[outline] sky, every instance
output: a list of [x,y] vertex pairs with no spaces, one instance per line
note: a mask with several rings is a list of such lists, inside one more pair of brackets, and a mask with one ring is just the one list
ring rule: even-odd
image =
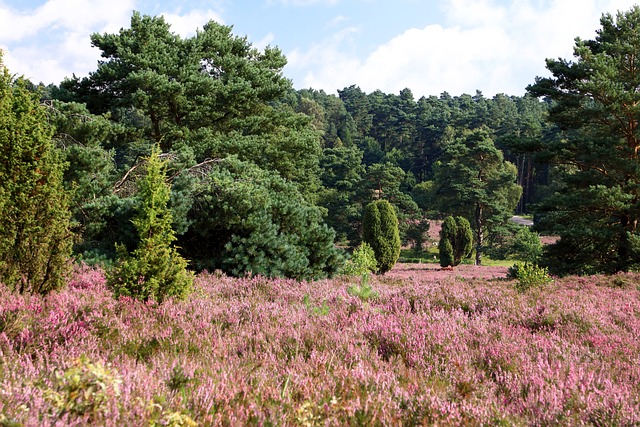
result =
[[3,62],[12,74],[25,76],[35,83],[58,84],[66,77],[83,77],[96,70],[100,52],[91,46],[91,33],[114,33],[129,26],[132,10],[154,16],[163,15],[175,33],[189,38],[210,19],[232,27],[235,35],[244,37],[259,50],[268,45],[280,47],[288,61],[283,71],[297,89],[314,88],[331,94],[354,84],[367,93],[377,90],[396,94],[408,87],[416,97],[441,94],[445,91],[452,95],[473,94],[478,90],[489,98],[499,93],[521,96],[537,76],[549,76],[545,66],[545,58],[572,58],[575,38],[594,39],[602,14],[629,10],[637,2],[630,0],[207,0],[0,0],[0,47],[3,51]]

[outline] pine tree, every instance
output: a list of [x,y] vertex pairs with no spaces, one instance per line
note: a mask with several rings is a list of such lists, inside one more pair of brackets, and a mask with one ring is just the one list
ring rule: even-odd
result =
[[147,160],[146,174],[140,182],[137,196],[139,204],[137,214],[132,221],[140,239],[138,246],[130,255],[122,244],[118,246],[118,263],[109,276],[109,282],[117,296],[121,295],[134,297],[145,301],[151,299],[161,302],[167,297],[184,298],[193,284],[193,275],[187,271],[187,262],[172,245],[176,238],[172,226],[172,216],[167,204],[170,197],[170,188],[165,182],[164,163],[159,156],[157,147]]
[[395,208],[386,200],[377,200],[366,206],[363,221],[363,241],[369,244],[373,249],[377,260],[379,273],[383,274],[392,269],[400,255],[400,240],[398,226],[398,220],[395,212]]
[[640,137],[638,120],[640,101],[640,71],[636,60],[640,55],[640,7],[636,5],[626,12],[619,12],[614,16],[605,13],[600,20],[601,25],[594,40],[575,39],[574,59],[547,60],[547,67],[553,76],[538,79],[526,90],[536,97],[545,97],[550,105],[549,120],[558,126],[562,133],[558,138],[542,140],[533,148],[541,160],[556,166],[554,171],[562,180],[556,179],[557,191],[541,203],[536,229],[561,237],[557,242],[545,249],[543,262],[556,274],[591,274],[638,270],[640,265]]
[[0,282],[21,293],[35,293],[44,294],[63,286],[70,266],[69,259],[71,252],[72,236],[69,230],[69,220],[68,197],[62,188],[62,167],[52,142],[52,129],[47,122],[44,108],[40,107],[38,94],[27,90],[24,79],[14,80],[2,63],[0,55],[0,153],[0,258]]
[[522,189],[516,183],[517,171],[514,165],[504,160],[502,152],[496,148],[488,128],[484,127],[463,132],[461,136],[447,146],[443,152],[442,159],[435,167],[434,183],[437,203],[439,210],[444,213],[459,215],[469,219],[473,230],[473,236],[476,246],[476,264],[480,266],[483,250],[488,236],[506,224],[514,211],[520,197]]

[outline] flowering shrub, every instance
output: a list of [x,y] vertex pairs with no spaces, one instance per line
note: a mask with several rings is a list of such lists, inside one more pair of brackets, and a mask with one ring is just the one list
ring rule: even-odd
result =
[[[0,286],[0,425],[115,426],[269,425],[514,425],[519,426],[640,425],[640,340],[640,295],[638,274],[621,274],[614,277],[564,277],[537,293],[515,291],[515,280],[459,278],[456,273],[446,274],[417,269],[370,279],[378,297],[365,301],[347,292],[351,279],[347,277],[313,282],[271,280],[258,276],[236,279],[218,275],[199,275],[189,300],[168,300],[161,304],[126,298],[115,299],[104,285],[72,286],[46,296],[17,295]],[[85,273],[97,284],[100,270],[79,271],[74,279],[86,284]]]

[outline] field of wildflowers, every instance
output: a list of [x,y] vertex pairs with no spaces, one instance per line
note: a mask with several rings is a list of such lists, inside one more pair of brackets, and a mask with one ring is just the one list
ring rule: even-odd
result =
[[640,274],[561,279],[543,288],[517,292],[511,280],[411,274],[371,278],[369,296],[347,291],[358,283],[354,277],[310,282],[254,278],[235,279],[213,274],[199,275],[193,294],[185,301],[159,304],[113,298],[100,271],[84,267],[77,270],[67,289],[45,297],[15,295],[0,286],[0,426],[43,426],[348,425],[532,426],[571,425],[619,426],[640,424]]

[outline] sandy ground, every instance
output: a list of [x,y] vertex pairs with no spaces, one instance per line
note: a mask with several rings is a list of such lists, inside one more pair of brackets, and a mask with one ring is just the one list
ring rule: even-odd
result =
[[402,263],[398,263],[393,269],[384,275],[392,278],[405,278],[416,277],[432,279],[441,279],[449,277],[478,278],[488,279],[495,278],[506,278],[508,267],[492,266],[460,265],[449,271],[441,270],[439,265],[434,263],[416,264]]

